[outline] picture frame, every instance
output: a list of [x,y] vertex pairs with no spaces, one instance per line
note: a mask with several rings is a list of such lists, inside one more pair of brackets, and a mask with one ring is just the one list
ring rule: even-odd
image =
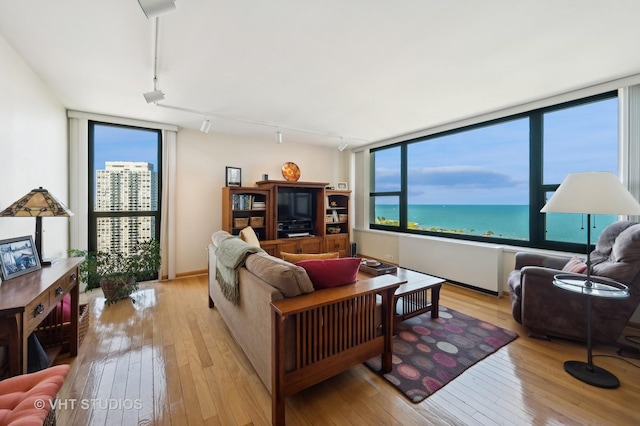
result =
[[226,186],[235,186],[239,187],[243,185],[241,185],[241,168],[226,166],[226,174],[225,172],[226,177],[225,182]]
[[340,190],[347,190],[348,188],[348,186],[346,182],[337,182],[337,189]]
[[39,260],[39,256],[36,249],[31,235],[2,240],[0,240],[0,269],[4,280],[8,280],[41,269],[41,265]]

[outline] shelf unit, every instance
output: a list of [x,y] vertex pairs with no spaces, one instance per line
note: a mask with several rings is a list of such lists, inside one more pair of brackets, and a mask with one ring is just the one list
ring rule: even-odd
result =
[[[339,252],[341,258],[350,255],[350,190],[326,190],[327,183],[315,182],[294,182],[269,180],[257,182],[255,187],[222,187],[222,229],[236,236],[246,225],[251,225],[257,234],[263,249],[270,254],[279,257],[281,252],[306,253]],[[308,189],[314,196],[313,231],[307,236],[287,238],[278,238],[278,193],[291,187]],[[258,226],[251,223],[251,218],[263,222]],[[259,210],[255,208],[256,200],[260,206]],[[339,228],[336,233],[331,233],[334,228]]]
[[350,213],[349,208],[351,191],[345,190],[332,190],[326,189],[325,210],[325,246],[324,250],[328,252],[334,251],[338,251],[341,257],[345,257],[350,255]]
[[250,225],[254,229],[259,240],[267,240],[272,238],[271,229],[272,225],[270,220],[269,209],[269,191],[250,187],[222,187],[222,229],[234,235],[238,235],[243,228]]

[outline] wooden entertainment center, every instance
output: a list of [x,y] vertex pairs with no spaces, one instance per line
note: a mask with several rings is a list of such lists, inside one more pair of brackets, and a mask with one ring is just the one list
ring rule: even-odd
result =
[[298,182],[267,180],[257,182],[255,187],[222,187],[222,229],[236,236],[245,227],[250,225],[255,230],[262,248],[270,254],[279,257],[281,252],[296,253],[310,253],[339,252],[340,257],[350,256],[350,199],[351,191],[327,189],[328,183],[314,182]]

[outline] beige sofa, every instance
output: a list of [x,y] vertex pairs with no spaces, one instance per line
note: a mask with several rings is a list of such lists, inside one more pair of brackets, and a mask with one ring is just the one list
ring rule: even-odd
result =
[[[244,265],[238,269],[239,291],[238,303],[234,304],[224,297],[216,280],[216,246],[229,234],[219,231],[214,234],[208,249],[209,279],[209,306],[218,310],[232,335],[244,352],[264,384],[272,395],[272,424],[284,424],[284,401],[286,397],[343,371],[374,356],[381,354],[387,371],[391,369],[392,331],[392,306],[393,293],[402,282],[389,274],[334,288],[315,291],[310,279],[303,268],[264,253],[247,255]],[[311,340],[309,336],[321,336]]]

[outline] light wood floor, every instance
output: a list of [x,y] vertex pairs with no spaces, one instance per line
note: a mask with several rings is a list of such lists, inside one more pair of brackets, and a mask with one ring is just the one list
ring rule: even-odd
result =
[[[91,301],[91,326],[76,358],[59,360],[73,365],[59,396],[58,425],[188,425],[270,425],[270,396],[226,328],[217,311],[208,307],[206,275],[167,282],[146,284],[135,297],[136,303],[125,301],[106,307],[99,290],[83,294],[83,298]],[[484,425],[553,424],[639,424],[640,370],[619,359],[598,357],[593,362],[617,374],[623,385],[617,390],[598,389],[576,380],[563,371],[562,363],[569,359],[585,360],[587,352],[584,345],[559,340],[547,341],[533,339],[510,317],[508,297],[501,299],[446,284],[440,297],[443,305],[518,332],[520,337],[473,367],[420,404],[413,404],[385,381],[361,365],[288,399],[286,408],[288,424],[387,425],[461,424]],[[613,348],[599,347],[593,353],[616,355]]]

